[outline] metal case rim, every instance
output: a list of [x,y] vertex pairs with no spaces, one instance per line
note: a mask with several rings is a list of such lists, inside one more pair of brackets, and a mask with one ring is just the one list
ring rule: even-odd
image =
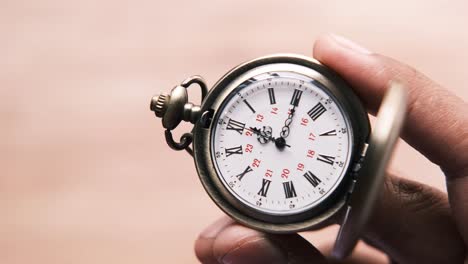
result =
[[[225,87],[241,75],[253,69],[263,65],[278,63],[298,64],[312,69],[324,76],[322,82],[326,82],[329,90],[341,104],[342,109],[347,112],[353,132],[354,148],[351,154],[351,161],[347,169],[345,179],[340,183],[340,187],[335,190],[334,196],[327,199],[326,207],[320,212],[312,214],[307,212],[301,213],[303,217],[295,218],[286,218],[279,222],[272,221],[250,216],[232,204],[226,196],[215,182],[217,175],[212,162],[210,150],[211,124],[207,127],[202,122],[197,122],[193,130],[194,138],[194,160],[200,180],[206,191],[218,207],[233,218],[241,223],[258,230],[274,233],[285,233],[296,232],[320,227],[346,204],[348,191],[352,184],[351,173],[355,163],[359,161],[359,155],[367,140],[370,133],[369,119],[361,103],[348,84],[332,71],[315,60],[304,56],[292,54],[274,54],[249,61],[234,68],[222,77],[213,87],[205,99],[201,107],[201,113],[209,111],[215,116],[225,98],[220,98],[221,93],[227,94],[231,91],[224,91]],[[217,104],[217,109],[211,108]]]

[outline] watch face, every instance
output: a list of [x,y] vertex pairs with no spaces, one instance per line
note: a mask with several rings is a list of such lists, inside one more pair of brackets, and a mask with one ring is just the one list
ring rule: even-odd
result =
[[350,162],[353,144],[352,130],[349,119],[340,104],[323,85],[313,78],[295,71],[286,70],[259,73],[243,81],[225,98],[216,115],[212,126],[210,147],[211,155],[217,175],[229,194],[242,205],[264,214],[280,216],[286,216],[305,212],[316,207],[329,198],[343,180]]

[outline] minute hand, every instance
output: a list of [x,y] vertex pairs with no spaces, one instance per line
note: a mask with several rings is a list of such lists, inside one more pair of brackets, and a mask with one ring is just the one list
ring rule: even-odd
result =
[[292,106],[294,107],[290,109],[289,112],[288,116],[284,123],[284,125],[280,133],[280,136],[284,139],[289,136],[290,130],[290,126],[292,122],[292,118],[293,118],[295,111],[295,107],[297,106]]

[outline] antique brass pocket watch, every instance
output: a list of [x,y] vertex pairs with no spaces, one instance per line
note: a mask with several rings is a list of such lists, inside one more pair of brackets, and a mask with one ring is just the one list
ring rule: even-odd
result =
[[[334,257],[343,258],[352,251],[381,188],[385,170],[400,132],[406,111],[406,92],[400,83],[392,82],[381,105],[375,126],[371,134],[368,116],[361,103],[347,83],[327,67],[308,57],[288,54],[279,54],[259,58],[239,65],[230,71],[216,83],[209,93],[205,83],[200,76],[191,77],[175,88],[168,94],[161,94],[152,98],[151,109],[162,120],[168,145],[175,150],[187,150],[194,158],[199,177],[206,191],[215,203],[228,215],[242,224],[258,230],[274,233],[288,233],[308,230],[319,227],[334,215],[341,213],[342,221],[333,252]],[[182,121],[192,122],[194,126],[192,132],[183,134],[179,142],[174,141],[171,131]],[[194,83],[201,88],[202,100],[200,107],[189,102],[187,91]]]

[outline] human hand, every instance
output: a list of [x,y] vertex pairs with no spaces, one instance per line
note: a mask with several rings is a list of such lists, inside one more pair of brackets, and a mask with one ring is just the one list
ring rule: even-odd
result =
[[[409,95],[408,113],[401,137],[430,160],[440,166],[445,175],[448,195],[429,186],[406,179],[390,173],[386,178],[382,194],[362,235],[364,241],[386,253],[393,262],[400,263],[467,263],[466,252],[468,248],[468,104],[412,68],[387,57],[373,53],[339,36],[327,35],[317,39],[314,48],[314,57],[341,75],[353,88],[371,114],[375,114],[390,80],[399,79],[407,84]],[[298,234],[280,235],[267,234],[244,227],[225,217],[217,221],[200,234],[195,246],[196,256],[204,263],[329,263],[324,255]],[[346,263],[373,263],[361,258],[356,260],[351,258]]]

